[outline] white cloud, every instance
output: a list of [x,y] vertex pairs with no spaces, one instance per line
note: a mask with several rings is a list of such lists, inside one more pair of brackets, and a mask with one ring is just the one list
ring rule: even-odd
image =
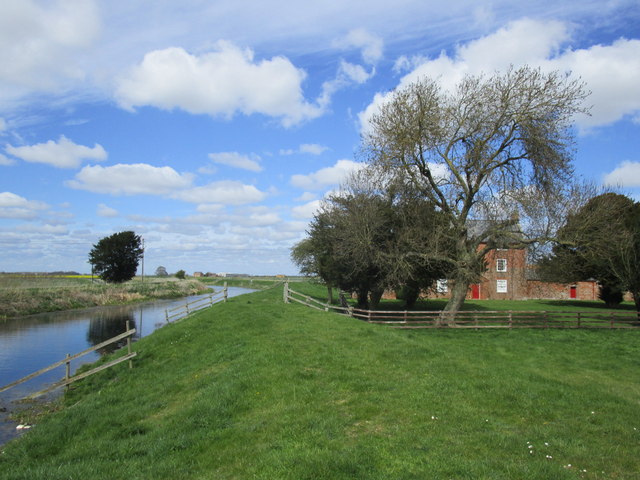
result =
[[317,198],[317,194],[315,194],[311,192],[304,192],[301,196],[295,199],[297,201],[303,202],[307,202],[318,199]]
[[102,193],[116,195],[134,195],[138,194],[161,195],[170,194],[177,190],[189,187],[192,181],[192,174],[180,174],[170,167],[156,167],[146,164],[118,164],[110,167],[94,166],[87,166],[77,173],[74,180],[67,182],[68,186],[77,189],[86,190],[96,193]]
[[0,218],[11,219],[32,219],[37,217],[39,211],[45,210],[49,207],[46,203],[37,201],[31,201],[14,193],[5,191],[0,193]]
[[[511,66],[521,66],[527,64],[548,71],[570,72],[574,78],[580,78],[593,93],[586,102],[593,104],[592,117],[581,116],[575,119],[582,128],[609,124],[627,115],[636,115],[640,107],[640,65],[640,40],[621,39],[610,45],[597,45],[584,49],[572,49],[566,46],[571,39],[569,27],[561,22],[523,19],[510,23],[492,34],[458,46],[451,56],[443,52],[436,58],[415,57],[411,59],[401,56],[395,64],[396,71],[414,68],[399,81],[398,88],[402,88],[422,77],[437,78],[445,90],[450,90],[467,74],[491,74],[497,71],[505,71]],[[368,127],[368,121],[390,94],[377,93],[370,105],[358,116],[364,132]]]
[[41,225],[25,224],[21,224],[23,225],[16,226],[15,230],[22,233],[56,235],[65,235],[69,233],[68,228],[63,225],[55,225],[47,224]]
[[310,104],[304,98],[301,86],[306,74],[303,70],[296,68],[287,58],[280,56],[257,62],[251,49],[242,49],[229,42],[218,41],[213,51],[199,55],[193,55],[180,48],[174,47],[147,53],[140,64],[131,69],[130,74],[120,80],[116,93],[116,97],[121,106],[128,109],[148,105],[168,110],[179,108],[194,114],[222,115],[229,117],[238,112],[248,115],[257,113],[279,118],[286,127],[320,116],[323,112],[321,108]]
[[315,155],[319,155],[323,153],[324,151],[328,150],[328,147],[322,145],[316,144],[304,144],[300,145],[300,153],[305,153]]
[[308,154],[315,155],[319,155],[328,150],[329,148],[323,145],[317,144],[301,144],[298,149],[283,149],[279,151],[280,155]]
[[624,161],[616,168],[611,172],[605,175],[603,180],[604,184],[609,186],[630,187],[640,187],[640,162]]
[[221,152],[219,153],[213,153],[209,154],[209,158],[215,163],[251,171],[255,172],[259,172],[263,170],[262,166],[259,163],[260,158],[256,156],[251,157],[235,152]]
[[101,29],[99,12],[95,0],[61,0],[46,2],[32,0],[0,1],[0,83],[0,102],[4,99],[30,91],[57,91],[70,80],[81,80],[85,75],[79,61],[78,53],[86,50],[97,39]]
[[15,162],[11,159],[2,154],[0,154],[0,165],[4,166],[8,166],[14,164]]
[[321,200],[315,200],[302,205],[293,207],[291,210],[291,214],[293,218],[300,219],[311,219],[318,210],[321,204]]
[[7,124],[4,118],[0,117],[0,133],[6,130],[7,126]]
[[364,167],[364,163],[355,162],[351,160],[344,159],[338,160],[334,166],[321,169],[308,175],[302,175],[300,174],[291,176],[291,184],[299,188],[307,190],[321,190],[329,186],[333,186],[338,185],[346,179],[348,175]]
[[29,146],[15,147],[8,144],[5,149],[7,153],[28,162],[47,164],[59,168],[78,168],[84,160],[90,160],[101,161],[107,159],[107,153],[101,145],[95,144],[93,148],[76,144],[72,141],[61,135],[57,142],[50,140],[45,143],[41,143]]
[[113,218],[118,216],[119,214],[117,210],[107,206],[107,205],[103,204],[99,204],[97,208],[97,212],[96,212],[98,216],[106,218]]
[[172,197],[186,202],[203,204],[210,203],[216,203],[230,205],[242,205],[259,202],[266,198],[266,193],[262,192],[252,185],[248,185],[235,181],[220,181],[174,193]]
[[350,63],[342,60],[335,78],[331,80],[324,82],[322,86],[322,91],[317,103],[325,109],[329,105],[335,93],[354,84],[360,84],[364,83],[372,77],[375,73],[375,69],[368,73],[362,66]]
[[349,48],[358,48],[362,50],[362,56],[364,61],[369,64],[374,64],[379,61],[383,54],[383,41],[381,38],[370,33],[366,30],[361,28],[352,30],[344,37],[335,42],[336,46],[344,49]]

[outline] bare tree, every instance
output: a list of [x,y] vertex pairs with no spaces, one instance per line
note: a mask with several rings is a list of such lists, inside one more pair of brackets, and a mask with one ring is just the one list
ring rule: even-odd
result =
[[[564,192],[572,177],[573,118],[576,114],[589,112],[582,104],[587,95],[581,82],[559,73],[543,73],[539,70],[523,67],[490,77],[466,76],[452,92],[444,91],[435,80],[426,78],[394,92],[371,120],[370,131],[363,137],[363,151],[370,162],[390,170],[401,170],[417,189],[445,215],[454,240],[452,251],[432,252],[449,263],[453,286],[450,300],[445,308],[445,312],[455,312],[462,306],[470,284],[477,281],[484,270],[484,256],[491,249],[502,244],[516,242],[523,245],[537,240],[523,234],[517,226],[528,211],[525,203],[532,202],[552,204],[552,198]],[[470,229],[471,220],[483,220],[480,228]]]

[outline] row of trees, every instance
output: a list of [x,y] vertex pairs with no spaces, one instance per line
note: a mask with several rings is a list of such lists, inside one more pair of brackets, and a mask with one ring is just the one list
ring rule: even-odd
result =
[[[304,273],[317,275],[330,286],[358,292],[360,306],[366,304],[367,296],[375,303],[383,288],[404,285],[409,291],[430,286],[437,277],[451,280],[451,296],[444,313],[459,311],[471,283],[478,282],[484,269],[484,257],[489,250],[506,246],[528,248],[533,256],[554,241],[559,245],[547,256],[544,265],[574,264],[577,255],[592,263],[578,272],[565,267],[565,280],[573,281],[587,274],[612,286],[640,293],[635,284],[622,278],[637,265],[634,247],[637,235],[622,227],[636,222],[625,215],[607,228],[607,215],[602,214],[598,240],[588,221],[575,227],[578,218],[590,219],[589,209],[601,207],[589,201],[581,214],[577,214],[593,193],[574,182],[572,163],[574,140],[573,120],[577,114],[589,114],[584,102],[588,94],[580,81],[558,72],[547,73],[525,67],[490,76],[467,76],[452,90],[445,90],[434,80],[425,78],[392,93],[371,121],[368,133],[363,136],[362,155],[371,168],[350,181],[345,190],[327,199],[312,221],[307,238],[293,248],[292,257]],[[621,249],[617,258],[603,233],[613,227],[622,235],[615,243]],[[608,207],[616,209],[627,202],[615,196],[619,203]],[[591,248],[577,247],[582,242],[593,240]]]
[[403,178],[372,174],[371,170],[365,170],[354,175],[342,191],[328,198],[311,223],[308,237],[292,248],[292,258],[303,273],[320,276],[328,286],[330,302],[334,287],[357,293],[359,308],[376,307],[384,290],[391,287],[402,287],[405,300],[409,306],[414,303],[420,290],[430,287],[435,280],[446,276],[446,263],[429,255],[429,251],[443,251],[449,248],[439,244],[450,243],[449,230],[444,216],[409,183],[404,182]]
[[552,252],[539,262],[540,271],[543,278],[551,281],[570,282],[592,279],[596,280],[601,284],[600,298],[610,306],[614,306],[622,301],[624,292],[631,292],[637,311],[640,312],[640,204],[623,195],[609,192],[592,198],[577,212],[569,216],[565,225],[559,230]]

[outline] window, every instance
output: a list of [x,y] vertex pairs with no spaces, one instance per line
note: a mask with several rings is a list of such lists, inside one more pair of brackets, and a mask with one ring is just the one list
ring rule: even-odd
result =
[[506,272],[507,270],[507,260],[502,258],[500,258],[496,260],[496,264],[497,268],[496,267],[497,272]]
[[507,293],[508,289],[507,288],[507,280],[497,280],[496,289],[497,293]]
[[442,280],[437,280],[436,285],[436,289],[437,293],[447,293],[448,291],[448,284],[446,279],[440,279]]

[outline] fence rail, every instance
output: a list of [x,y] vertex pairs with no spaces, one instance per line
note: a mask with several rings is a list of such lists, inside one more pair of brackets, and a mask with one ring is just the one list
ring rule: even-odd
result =
[[224,283],[223,291],[214,292],[206,296],[171,309],[165,309],[165,316],[167,323],[180,320],[194,312],[213,305],[220,302],[226,302],[228,298],[228,290],[227,282]]
[[[126,331],[114,337],[73,355],[68,354],[64,359],[52,364],[22,378],[4,386],[0,387],[0,393],[63,365],[66,365],[65,377],[44,389],[29,395],[25,398],[35,398],[58,388],[62,386],[66,386],[74,382],[94,374],[125,361],[129,360],[129,368],[133,368],[132,359],[136,356],[136,352],[131,352],[131,339],[136,332],[136,328],[129,328],[129,323],[127,320]],[[71,361],[122,340],[127,339],[127,354],[121,357],[87,371],[81,373],[73,376],[70,375],[70,369]]]
[[485,328],[599,328],[622,329],[640,328],[640,320],[636,312],[616,311],[605,311],[601,312],[583,311],[459,311],[452,317],[442,311],[377,311],[354,308],[346,305],[340,307],[322,302],[308,296],[292,290],[285,283],[283,298],[286,304],[292,301],[318,310],[333,311],[351,316],[369,323],[386,325],[393,328],[410,329],[439,328],[447,327],[480,329]]

